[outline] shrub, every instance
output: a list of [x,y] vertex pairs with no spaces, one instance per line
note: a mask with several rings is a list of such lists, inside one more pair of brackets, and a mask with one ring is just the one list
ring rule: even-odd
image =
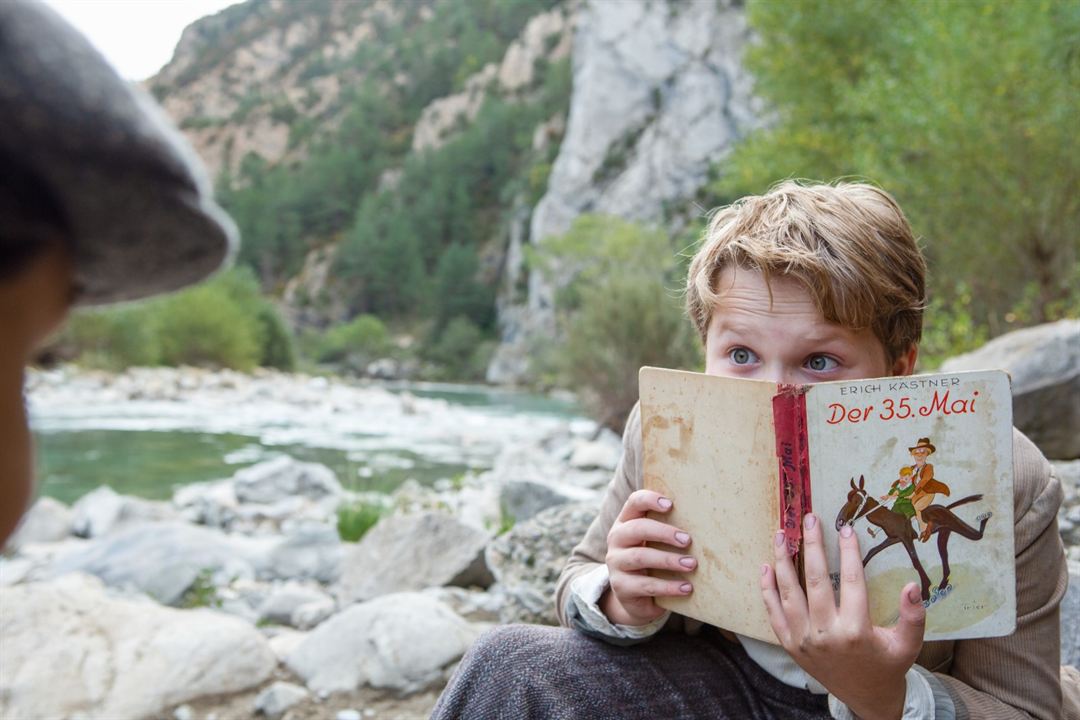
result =
[[433,379],[467,381],[483,380],[496,344],[474,323],[464,316],[457,316],[450,320],[443,330],[432,338],[422,351],[424,358],[437,366]]
[[386,514],[387,508],[380,503],[360,500],[349,504],[342,504],[337,511],[337,526],[340,538],[347,542],[357,542]]
[[370,315],[359,315],[347,324],[337,326],[328,330],[318,342],[316,350],[316,359],[322,362],[340,362],[350,357],[357,357],[363,360],[374,360],[391,352],[393,347],[387,328],[377,317]]
[[254,317],[245,314],[241,305],[234,301],[220,284],[206,284],[164,300],[157,311],[160,333],[161,359],[167,365],[205,365],[248,371],[257,365],[261,356],[257,324]]

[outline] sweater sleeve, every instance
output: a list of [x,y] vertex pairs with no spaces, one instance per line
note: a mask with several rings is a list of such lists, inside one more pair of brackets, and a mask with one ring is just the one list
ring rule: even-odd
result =
[[947,674],[935,673],[952,697],[959,720],[1024,718],[1055,719],[1062,717],[1062,696],[1059,674],[1060,652],[1059,605],[1066,589],[1067,565],[1057,525],[1057,512],[1062,500],[1062,489],[1049,464],[1035,446],[1018,431],[1014,431],[1014,501],[1017,628],[1010,636],[959,641],[955,643],[952,664]]
[[642,485],[641,454],[641,426],[639,405],[635,405],[629,416],[624,430],[622,455],[606,492],[598,513],[582,540],[574,549],[558,580],[556,587],[556,613],[562,626],[572,627],[568,611],[572,598],[571,586],[577,578],[587,574],[599,565],[604,565],[607,549],[607,536],[628,497]]

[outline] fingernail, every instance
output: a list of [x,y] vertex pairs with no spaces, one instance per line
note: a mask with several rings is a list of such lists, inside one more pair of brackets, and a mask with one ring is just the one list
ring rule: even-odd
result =
[[764,576],[768,573],[769,567],[769,565],[765,564],[764,563],[761,567],[761,575]]
[[922,600],[920,590],[916,587],[912,587],[907,594],[909,602],[914,605],[921,604]]
[[687,556],[680,558],[679,563],[684,567],[692,569],[696,564],[696,560],[692,557]]
[[671,500],[665,497],[658,498],[658,503],[659,507],[663,510],[667,510],[671,508],[672,504]]
[[774,541],[776,546],[779,547],[783,544],[785,539],[785,535],[783,531],[778,531],[775,535]]
[[692,585],[689,583],[683,583],[679,588],[682,593],[686,594],[690,593],[692,589]]
[[805,515],[803,520],[805,529],[813,529],[816,523],[816,516],[812,514]]
[[690,538],[688,534],[680,531],[675,533],[675,538],[679,545],[685,545],[689,543]]
[[841,528],[840,533],[841,537],[847,538],[852,536],[853,530],[850,525],[845,525]]

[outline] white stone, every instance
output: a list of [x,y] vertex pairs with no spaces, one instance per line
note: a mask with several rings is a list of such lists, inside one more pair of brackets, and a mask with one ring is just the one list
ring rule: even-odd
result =
[[304,679],[309,689],[317,693],[355,690],[365,685],[407,692],[420,690],[440,678],[443,668],[460,657],[475,638],[476,630],[442,603],[418,593],[395,593],[349,607],[315,629],[286,659],[287,667]]
[[324,592],[316,588],[294,582],[288,582],[283,586],[273,591],[259,607],[258,616],[260,620],[283,624],[292,624],[294,615],[298,608],[313,603],[329,603],[333,609],[333,599]]
[[344,549],[337,532],[336,528],[313,522],[300,524],[293,528],[285,538],[277,542],[269,553],[265,573],[272,577],[282,579],[310,579],[326,583],[336,581],[340,575]]
[[72,525],[74,534],[81,537],[92,538],[101,536],[109,532],[119,522],[124,505],[124,499],[109,487],[103,485],[85,495],[74,504]]
[[268,643],[275,656],[279,661],[283,662],[287,656],[295,650],[307,637],[308,633],[284,628],[276,631],[276,634],[269,638]]
[[360,712],[354,709],[348,709],[337,712],[334,720],[361,720],[362,716]]
[[136,718],[161,717],[171,708],[201,697],[238,692],[258,685],[268,679],[276,664],[272,651],[256,629],[244,622],[209,610],[178,611],[144,600],[117,599],[108,595],[100,581],[86,575],[70,575],[50,582],[26,584],[5,589],[0,626],[0,718],[59,718],[82,714],[89,718]]
[[581,442],[576,445],[569,461],[571,466],[578,469],[595,469],[614,470],[621,456],[621,442],[615,443],[608,441],[594,441],[590,442]]
[[43,543],[60,541],[71,533],[73,525],[73,512],[65,504],[47,496],[43,496],[38,499],[23,518],[13,536],[9,539],[7,547],[16,548],[29,543]]
[[483,552],[490,535],[441,512],[426,512],[413,515],[388,517],[381,520],[357,543],[347,551],[339,592],[342,602],[362,601],[389,593],[442,585],[490,585],[492,578],[484,563]]
[[1014,425],[1026,434],[1048,458],[1068,460],[1080,457],[1080,319],[1045,324],[1012,332],[996,338],[977,350],[948,360],[942,365],[941,372],[990,369],[1003,369],[1009,372],[1012,384]]
[[330,495],[341,495],[342,489],[333,471],[321,464],[301,462],[287,456],[282,456],[244,469],[236,473],[232,479],[237,499],[243,503],[273,503],[295,496],[317,499]]
[[86,572],[97,576],[113,587],[138,589],[165,604],[176,604],[201,573],[209,569],[222,579],[254,576],[256,564],[261,561],[259,546],[209,529],[180,523],[146,523],[128,527],[59,556],[49,565],[48,574],[56,576],[69,572]]
[[309,602],[299,606],[293,611],[290,620],[292,626],[302,630],[307,630],[315,627],[331,616],[338,609],[335,602],[331,597],[326,599]]
[[173,716],[174,720],[194,720],[194,713],[191,707],[187,705],[181,705],[174,710]]
[[278,681],[274,683],[259,694],[254,701],[255,712],[274,720],[281,717],[287,710],[306,699],[309,695],[306,689],[296,684]]

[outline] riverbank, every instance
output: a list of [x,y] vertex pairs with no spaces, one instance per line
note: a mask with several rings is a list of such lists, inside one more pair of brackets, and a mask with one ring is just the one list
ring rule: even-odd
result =
[[[176,488],[166,499],[150,500],[101,488],[70,505],[41,499],[0,559],[0,582],[5,602],[0,624],[0,715],[13,717],[158,718],[209,720],[426,717],[456,662],[478,633],[498,622],[554,622],[552,591],[562,563],[589,523],[621,452],[619,439],[572,415],[477,409],[403,391],[276,373],[252,375],[157,369],[113,375],[72,371],[32,376],[29,402],[36,421],[51,427],[87,427],[108,422],[127,429],[147,421],[167,432],[206,423],[225,432],[242,432],[263,442],[285,437],[334,442],[361,456],[401,447],[461,462],[465,471],[424,484],[408,478],[387,494],[350,487],[350,479],[323,465],[280,455],[240,467],[227,476]],[[1070,558],[1080,561],[1080,461],[1054,463],[1067,495],[1059,520]],[[1074,586],[1066,599],[1062,630],[1062,661],[1080,661],[1080,594]],[[339,510],[351,507],[376,507],[379,520],[358,542],[343,542],[338,530]]]

